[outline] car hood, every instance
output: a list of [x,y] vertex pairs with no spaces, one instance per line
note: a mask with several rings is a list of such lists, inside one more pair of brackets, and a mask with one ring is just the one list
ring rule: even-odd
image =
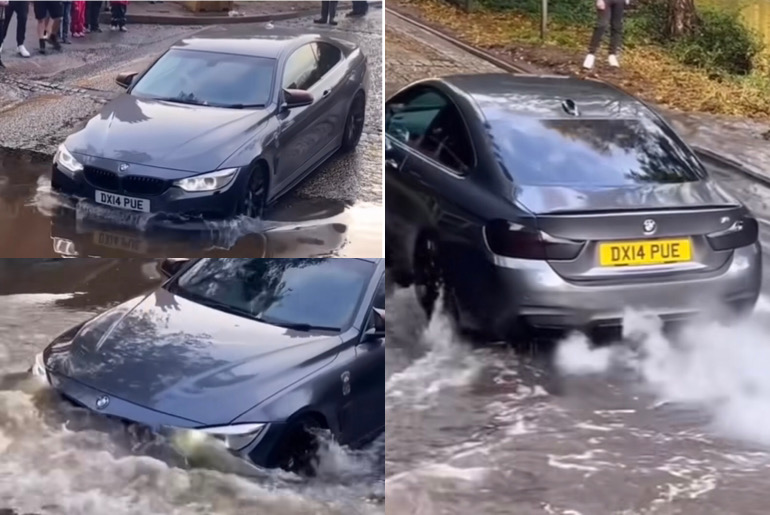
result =
[[341,336],[287,330],[209,308],[175,295],[164,289],[159,289],[148,296],[128,302],[99,316],[85,324],[71,342],[53,342],[46,354],[46,365],[52,373],[63,375],[108,394],[147,408],[207,425],[226,424],[277,392],[325,366],[335,359],[340,347]]
[[596,212],[622,210],[663,209],[683,209],[702,207],[725,207],[741,204],[709,179],[687,183],[630,185],[615,187],[583,186],[576,185],[562,186],[532,186],[522,185],[516,186],[515,196],[519,203],[530,212],[537,214],[549,214],[583,212]]
[[269,109],[247,110],[187,105],[163,101],[142,99],[125,93],[103,107],[99,114],[90,119],[84,128],[68,137],[65,144],[70,152],[129,163],[194,172],[203,172],[215,170],[247,140],[254,137],[270,114]]

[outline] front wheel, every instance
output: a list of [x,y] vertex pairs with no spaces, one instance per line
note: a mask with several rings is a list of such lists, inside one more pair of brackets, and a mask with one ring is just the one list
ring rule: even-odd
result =
[[317,433],[321,428],[319,424],[310,417],[293,422],[287,429],[278,447],[273,465],[284,470],[307,476],[314,476],[317,456],[320,445]]
[[421,237],[417,244],[415,250],[413,263],[414,271],[414,285],[418,300],[428,318],[430,318],[434,312],[442,284],[442,276],[439,265],[439,259],[438,246],[435,240],[431,236]]
[[344,153],[352,150],[358,145],[364,128],[365,112],[366,103],[363,93],[358,93],[355,98],[349,110],[346,122],[341,149]]
[[252,218],[257,218],[261,217],[265,206],[267,194],[267,173],[263,166],[256,166],[252,171],[249,180],[247,190],[242,201],[242,205],[240,211],[242,215]]

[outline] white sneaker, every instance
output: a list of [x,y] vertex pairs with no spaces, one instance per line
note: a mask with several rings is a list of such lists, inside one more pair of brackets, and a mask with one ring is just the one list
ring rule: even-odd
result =
[[30,57],[30,53],[29,52],[25,47],[24,45],[19,45],[17,48],[19,55],[26,58]]
[[585,59],[582,67],[589,70],[593,68],[595,63],[595,55],[593,54],[588,54]]
[[615,67],[615,68],[619,67],[619,62],[617,56],[613,54],[608,56],[608,62],[611,67]]

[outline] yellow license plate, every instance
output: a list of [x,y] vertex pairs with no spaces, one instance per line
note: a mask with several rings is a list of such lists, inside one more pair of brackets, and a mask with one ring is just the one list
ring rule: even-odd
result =
[[691,240],[686,239],[676,239],[604,243],[600,244],[599,250],[600,266],[633,266],[656,265],[692,261],[692,251]]

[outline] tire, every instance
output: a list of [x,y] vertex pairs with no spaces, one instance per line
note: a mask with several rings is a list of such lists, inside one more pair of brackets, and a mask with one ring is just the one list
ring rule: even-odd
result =
[[267,171],[263,165],[255,165],[249,178],[248,187],[246,192],[243,198],[240,210],[240,214],[250,218],[260,218],[264,210],[267,194]]
[[310,417],[304,417],[293,422],[287,429],[278,446],[272,466],[291,472],[306,476],[315,476],[317,454],[320,446],[315,431],[321,429],[321,425],[314,419]]
[[423,236],[418,239],[415,249],[413,261],[414,273],[414,285],[418,300],[427,317],[430,319],[434,313],[443,282],[442,275],[439,264],[439,251],[438,246],[434,238],[430,236]]
[[355,97],[352,103],[347,116],[341,148],[342,152],[348,152],[353,150],[358,144],[362,135],[364,126],[365,116],[366,101],[363,93],[358,93]]

